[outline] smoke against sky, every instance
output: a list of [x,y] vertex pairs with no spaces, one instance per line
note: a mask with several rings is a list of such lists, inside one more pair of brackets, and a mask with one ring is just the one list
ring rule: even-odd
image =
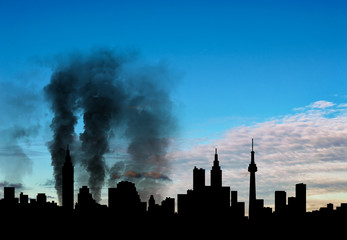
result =
[[30,155],[27,154],[23,148],[23,146],[31,145],[32,143],[39,134],[41,127],[41,109],[38,103],[43,100],[38,91],[34,91],[31,84],[23,83],[13,82],[4,82],[0,83],[0,109],[2,110],[2,114],[0,114],[0,121],[1,125],[0,130],[0,174],[4,177],[0,181],[7,182],[10,184],[22,184],[23,177],[28,175],[32,172],[33,160]]
[[[101,198],[101,190],[104,184],[108,167],[105,161],[105,154],[110,153],[110,139],[125,138],[128,142],[127,152],[130,158],[124,162],[123,172],[114,173],[117,167],[111,167],[112,172],[110,181],[117,180],[114,176],[125,176],[138,182],[140,190],[148,187],[148,179],[169,179],[161,177],[168,173],[168,163],[166,155],[172,135],[176,130],[175,118],[173,114],[173,107],[168,88],[164,88],[172,77],[163,75],[163,66],[159,66],[131,68],[133,72],[127,73],[128,65],[133,63],[134,59],[129,56],[124,57],[109,49],[94,49],[87,53],[75,53],[58,63],[53,71],[50,83],[44,88],[46,97],[49,102],[54,115],[51,126],[53,133],[53,140],[48,143],[49,148],[51,153],[57,192],[60,200],[61,192],[61,170],[64,160],[66,145],[71,143],[73,152],[81,152],[75,154],[74,165],[80,164],[89,174],[88,184],[95,199],[99,202]],[[84,130],[77,138],[75,129],[79,117],[83,118]],[[138,176],[125,175],[129,171],[145,173]],[[151,188],[156,185],[155,181],[150,181]],[[82,144],[75,144],[78,140]]]

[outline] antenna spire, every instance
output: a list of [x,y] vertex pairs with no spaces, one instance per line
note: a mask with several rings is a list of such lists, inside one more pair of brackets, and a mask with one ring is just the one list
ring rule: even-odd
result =
[[253,137],[252,139],[252,152],[253,150]]
[[71,162],[70,152],[69,148],[69,144],[67,144],[66,154],[65,159],[65,161],[70,162]]

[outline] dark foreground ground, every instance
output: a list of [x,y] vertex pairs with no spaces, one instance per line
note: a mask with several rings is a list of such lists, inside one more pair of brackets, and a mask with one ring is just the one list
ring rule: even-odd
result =
[[1,235],[7,237],[2,239],[9,239],[13,238],[17,239],[29,237],[33,239],[86,239],[180,239],[204,239],[208,238],[217,239],[257,239],[255,238],[286,239],[312,239],[316,238],[321,239],[325,238],[330,239],[345,239],[347,228],[347,218],[343,217],[331,217],[327,216],[321,217],[304,216],[301,218],[279,218],[263,219],[255,221],[250,221],[246,219],[238,220],[223,219],[210,216],[188,217],[184,218],[176,215],[168,217],[157,217],[143,216],[139,217],[119,216],[112,214],[93,214],[89,213],[81,214],[75,214],[44,212],[39,213],[17,214],[2,212],[0,216],[1,221],[0,226]]

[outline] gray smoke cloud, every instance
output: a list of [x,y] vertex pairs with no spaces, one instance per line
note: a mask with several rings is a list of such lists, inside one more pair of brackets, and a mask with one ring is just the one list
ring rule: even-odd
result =
[[45,87],[44,89],[47,100],[51,103],[51,108],[54,114],[50,127],[53,131],[53,140],[48,143],[48,147],[51,154],[52,163],[55,180],[55,189],[56,187],[59,202],[61,203],[62,190],[61,186],[62,182],[62,169],[64,162],[67,144],[72,144],[74,137],[74,127],[77,122],[77,117],[75,113],[77,107],[76,102],[77,98],[76,93],[77,80],[74,75],[68,73],[73,70],[65,69],[65,71],[58,70],[52,75],[50,84]]
[[[53,139],[48,143],[54,171],[55,183],[59,201],[61,201],[61,169],[64,161],[66,144],[72,144],[72,150],[81,151],[74,159],[75,164],[81,164],[89,174],[88,184],[96,201],[101,201],[101,190],[108,172],[110,177],[108,183],[111,184],[113,180],[118,181],[125,175],[125,171],[146,172],[145,176],[159,176],[164,174],[161,172],[168,169],[168,162],[165,156],[169,143],[169,139],[175,131],[175,120],[172,109],[172,102],[168,91],[165,87],[169,81],[163,77],[168,73],[162,65],[149,67],[137,66],[136,60],[130,56],[122,56],[109,49],[97,49],[87,53],[74,53],[65,58],[58,60],[54,67],[50,82],[44,89],[45,94],[54,115],[51,125],[53,133]],[[127,149],[130,159],[109,168],[105,161],[105,154],[110,152],[110,139],[125,138],[129,144]],[[75,126],[80,115],[83,116],[84,130],[79,137],[80,144],[74,144],[76,140]],[[118,167],[125,164],[123,168]]]
[[0,131],[1,138],[0,141],[0,173],[9,183],[14,184],[20,184],[24,175],[31,173],[33,163],[31,159],[25,153],[22,147],[19,143],[20,140],[31,138],[33,136],[37,135],[39,125],[35,126],[31,126],[26,128],[17,125],[10,128],[5,129]]
[[38,135],[41,128],[40,121],[42,114],[40,106],[41,99],[36,87],[26,81],[28,79],[19,78],[9,82],[4,82],[0,83],[0,108],[2,112],[0,116],[0,173],[3,183],[7,183],[7,185],[14,185],[19,184],[23,186],[22,180],[25,175],[31,174],[32,170],[33,162],[29,154],[27,155],[26,151]]

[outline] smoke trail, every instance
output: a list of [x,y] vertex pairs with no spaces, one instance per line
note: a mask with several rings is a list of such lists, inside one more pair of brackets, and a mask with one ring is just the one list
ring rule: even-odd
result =
[[77,79],[70,68],[62,70],[59,69],[52,75],[50,84],[45,87],[44,90],[47,100],[51,103],[51,108],[54,114],[51,125],[50,126],[53,131],[53,140],[47,143],[50,151],[55,180],[55,186],[58,196],[58,200],[61,204],[62,188],[62,167],[64,163],[66,148],[66,144],[72,144],[75,132],[74,131],[74,127],[77,122],[77,116],[75,115],[77,95],[76,94],[76,87]]
[[[77,115],[82,111],[84,126],[84,131],[80,134],[81,150],[80,158],[75,160],[75,164],[79,163],[86,169],[89,174],[88,184],[96,201],[101,201],[101,192],[108,167],[105,160],[104,155],[109,152],[111,138],[125,137],[129,141],[128,152],[131,158],[130,162],[125,161],[123,170],[147,173],[143,175],[151,179],[158,176],[166,176],[161,172],[167,170],[168,165],[165,156],[169,143],[168,139],[172,131],[174,123],[172,115],[171,102],[168,95],[168,91],[164,91],[161,87],[163,72],[163,67],[154,68],[150,71],[143,68],[130,67],[132,73],[123,70],[133,64],[128,57],[121,57],[111,50],[105,49],[99,49],[87,54],[76,54],[66,61],[60,61],[53,71],[51,81],[44,89],[54,115],[51,126],[53,133],[53,139],[49,144],[56,183],[56,188],[59,200],[61,196],[61,168],[63,164],[66,144],[73,142],[75,133],[74,128],[77,122]],[[123,136],[113,136],[114,129],[119,133],[123,133]],[[112,175],[115,180],[116,173]],[[111,170],[119,169],[111,167]]]
[[117,72],[119,64],[113,55],[108,52],[100,52],[86,63],[88,73],[86,75],[87,80],[83,85],[79,93],[80,99],[80,106],[83,110],[84,132],[79,136],[82,143],[83,158],[82,161],[90,175],[89,180],[89,185],[94,198],[97,202],[101,200],[101,189],[104,182],[106,169],[105,166],[104,154],[109,152],[109,139],[112,135],[112,127],[113,119],[118,119],[125,98],[121,83],[116,81],[118,74]]
[[[157,194],[162,188],[166,182],[171,180],[168,176],[170,168],[168,160],[166,156],[170,143],[170,139],[176,131],[176,119],[173,114],[173,103],[170,98],[169,89],[164,86],[172,87],[171,76],[166,67],[161,64],[156,66],[148,66],[141,68],[141,71],[132,72],[131,77],[135,83],[129,88],[134,92],[129,96],[128,107],[124,113],[126,120],[125,136],[129,139],[129,144],[127,150],[130,157],[125,174],[126,178],[136,183],[137,187],[145,198],[149,198],[150,194]],[[138,173],[136,174],[128,174],[130,173]]]
[[146,106],[141,108],[134,108],[130,110],[127,120],[127,128],[125,134],[130,139],[130,143],[128,147],[128,152],[130,155],[134,165],[132,170],[144,170],[143,167],[147,167],[146,172],[153,171],[160,172],[166,168],[168,163],[165,158],[166,152],[169,145],[168,135],[173,130],[174,126],[173,127],[171,116],[166,113],[169,108],[168,99],[165,98],[164,95],[160,96],[156,95],[158,93],[152,92],[151,100],[140,97],[133,98],[130,105],[139,106]]

